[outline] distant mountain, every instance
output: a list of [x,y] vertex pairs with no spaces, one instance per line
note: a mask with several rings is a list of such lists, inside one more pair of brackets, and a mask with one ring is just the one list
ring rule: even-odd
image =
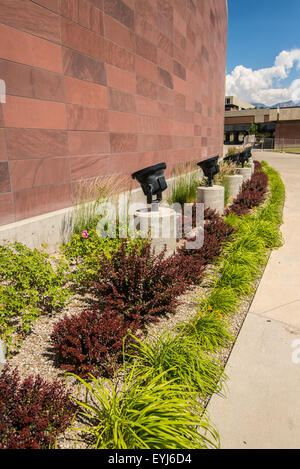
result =
[[294,101],[290,101],[278,103],[272,106],[271,107],[271,108],[275,108],[279,107],[282,108],[295,107],[300,106],[300,100]]
[[257,108],[265,108],[268,106],[263,105],[265,104],[259,103],[250,103]]

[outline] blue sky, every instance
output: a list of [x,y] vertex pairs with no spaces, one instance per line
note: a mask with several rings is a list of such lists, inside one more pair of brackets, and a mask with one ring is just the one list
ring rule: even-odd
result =
[[228,34],[227,67],[227,72],[229,76],[227,80],[227,94],[239,93],[241,98],[254,101],[265,102],[265,104],[273,104],[281,100],[300,99],[300,0],[228,0],[229,19]]

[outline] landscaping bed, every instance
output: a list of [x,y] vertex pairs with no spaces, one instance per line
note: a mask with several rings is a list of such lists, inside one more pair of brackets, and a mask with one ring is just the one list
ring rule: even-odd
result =
[[[65,383],[65,370],[76,373],[68,378],[66,389],[73,397],[72,401],[82,412],[77,418],[81,431],[85,426],[88,439],[82,438],[81,432],[67,430],[66,437],[59,434],[69,427],[71,407],[66,407],[66,415],[61,418],[65,426],[51,423],[52,430],[44,430],[47,439],[40,437],[40,447],[53,446],[56,440],[62,448],[74,448],[74,437],[80,441],[79,447],[117,448],[202,448],[218,446],[218,434],[205,417],[205,407],[212,393],[221,391],[225,379],[223,369],[242,324],[271,250],[282,245],[279,228],[284,197],[284,188],[278,174],[266,165],[256,164],[256,171],[251,180],[243,185],[239,195],[227,208],[225,218],[206,210],[205,243],[200,250],[187,251],[181,246],[176,256],[166,259],[161,255],[153,256],[149,247],[142,241],[125,243],[115,240],[105,242],[96,238],[93,225],[86,230],[86,238],[79,233],[64,250],[65,259],[58,261],[58,270],[48,271],[36,290],[44,295],[39,297],[32,293],[34,282],[26,285],[27,304],[32,305],[30,316],[23,305],[26,322],[2,320],[12,346],[16,344],[15,335],[16,330],[20,341],[24,337],[20,350],[8,360],[11,369],[18,365],[22,380],[33,374],[52,384],[58,379],[60,383]],[[13,436],[0,429],[0,447],[13,447],[22,427],[24,445],[29,448],[38,444],[33,415],[29,425],[18,423]],[[0,415],[8,416],[12,410],[3,398],[0,408]],[[60,288],[63,293],[64,304],[54,300]],[[59,269],[66,269],[68,281],[62,282]],[[41,264],[39,259],[31,273],[34,277]],[[42,305],[47,314],[35,319]],[[97,261],[92,252],[101,252],[101,263]],[[77,384],[82,382],[82,393],[77,397]],[[16,316],[13,304],[10,309],[12,319]],[[53,289],[52,293],[45,289],[45,283]],[[10,282],[8,273],[2,282]],[[76,295],[71,291],[76,285]],[[86,401],[83,392],[88,391]]]

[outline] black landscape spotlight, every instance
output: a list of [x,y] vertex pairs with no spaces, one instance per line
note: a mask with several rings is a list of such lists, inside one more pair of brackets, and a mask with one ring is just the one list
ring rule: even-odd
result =
[[213,186],[213,180],[214,176],[220,172],[220,169],[218,164],[218,160],[219,156],[216,156],[197,163],[198,166],[200,166],[203,172],[205,177],[208,178],[208,186],[211,187]]
[[244,150],[244,151],[240,153],[239,158],[239,163],[242,164],[243,169],[246,161],[248,162],[251,155],[250,155],[248,150]]
[[240,153],[233,153],[235,154],[228,155],[228,156],[224,158],[224,161],[230,162],[228,161],[235,163],[237,166],[240,162]]
[[[147,198],[147,204],[151,204],[151,211],[158,211],[159,207],[159,203],[162,199],[162,193],[167,187],[167,185],[164,174],[164,170],[166,169],[166,163],[160,163],[155,165],[154,165],[138,171],[132,174],[132,178],[137,180],[140,184],[142,188],[143,192]],[[153,201],[152,199],[155,195],[158,197]]]

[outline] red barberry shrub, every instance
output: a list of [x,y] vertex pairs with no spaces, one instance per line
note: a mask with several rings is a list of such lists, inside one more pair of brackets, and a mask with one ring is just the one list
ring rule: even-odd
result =
[[204,226],[204,239],[203,246],[199,249],[187,249],[186,244],[178,250],[183,259],[187,257],[187,263],[191,263],[190,270],[194,270],[194,276],[192,272],[188,275],[190,275],[194,283],[199,283],[202,279],[204,271],[206,265],[212,262],[221,253],[224,241],[229,239],[232,235],[234,231],[234,228],[226,223],[223,219],[215,210],[207,209],[204,214],[205,221]]
[[63,384],[57,381],[53,383],[49,383],[42,379],[39,375],[29,377],[22,382],[17,368],[11,370],[7,364],[0,377],[0,449],[45,449],[54,448],[57,436],[68,428],[75,413],[76,409],[65,389]]
[[255,171],[258,171],[263,169],[263,168],[260,162],[256,160],[254,160],[254,167]]
[[[107,377],[111,377],[122,361],[123,341],[130,329],[133,334],[135,334],[140,325],[138,319],[132,319],[130,322],[122,315],[117,311],[108,309],[101,311],[96,305],[92,311],[83,311],[78,315],[66,316],[56,324],[51,335],[51,339],[55,350],[57,362],[59,363],[60,367],[70,372],[74,372],[86,379],[90,373],[97,377],[100,375]],[[129,338],[125,340],[128,345],[130,340]]]
[[258,171],[252,175],[251,179],[245,182],[244,182],[238,195],[226,212],[228,214],[233,213],[239,216],[243,215],[250,211],[254,207],[256,207],[261,204],[264,200],[268,185],[268,179],[266,174],[262,172]]
[[119,249],[113,253],[110,258],[106,257],[101,258],[99,281],[93,285],[93,292],[102,304],[119,311],[130,321],[139,318],[143,325],[169,313],[173,313],[177,304],[177,297],[184,292],[187,287],[186,274],[183,267],[180,263],[180,256],[175,255],[165,258],[165,250],[156,256],[148,242],[140,248],[134,247],[131,252],[126,252],[126,246],[124,241]]

